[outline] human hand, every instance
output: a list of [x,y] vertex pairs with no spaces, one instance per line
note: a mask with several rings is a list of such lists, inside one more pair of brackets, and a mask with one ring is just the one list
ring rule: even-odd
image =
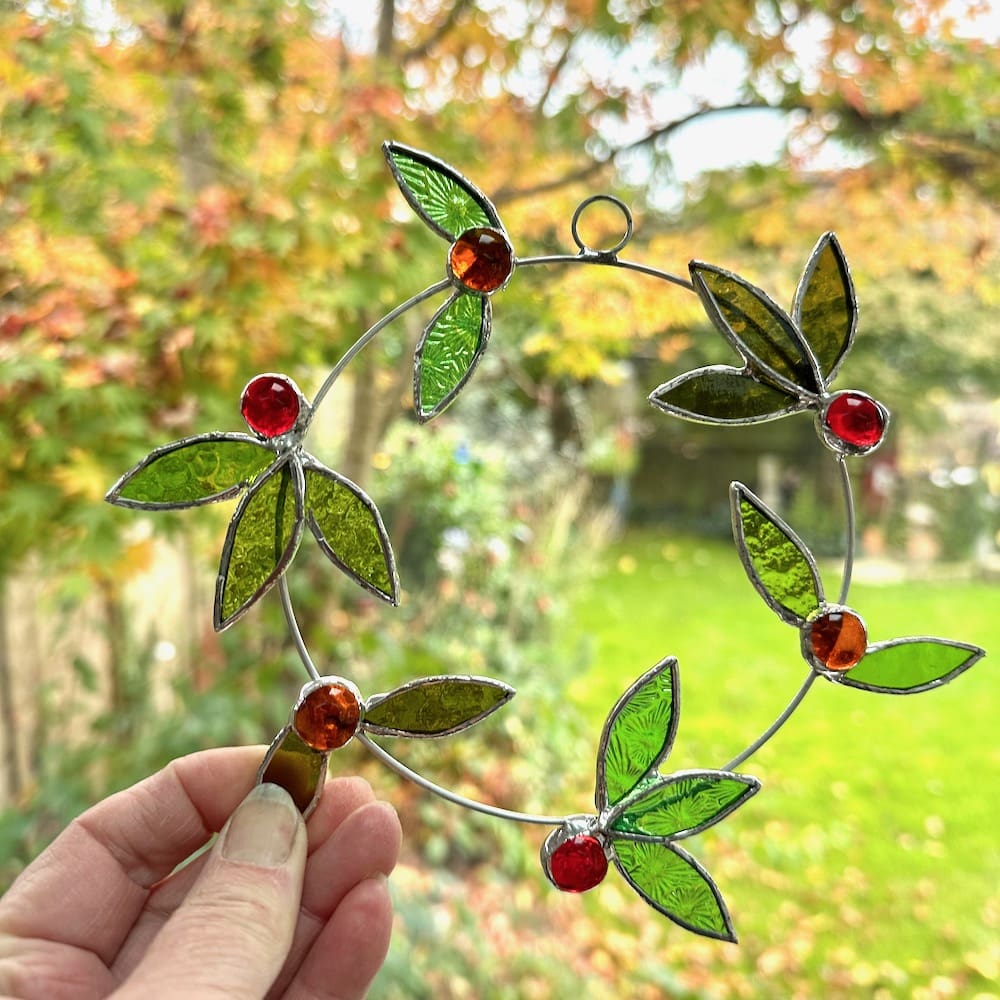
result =
[[[350,1000],[364,995],[388,949],[392,916],[386,878],[396,863],[402,833],[393,807],[376,801],[369,785],[360,778],[331,779],[306,825],[283,790],[266,784],[247,796],[263,750],[249,747],[204,751],[177,760],[153,776],[105,800],[80,816],[23,872],[0,901],[0,1000],[89,1000],[113,995],[118,1000],[297,998],[312,1000]],[[174,869],[221,830],[214,847],[178,871]]]

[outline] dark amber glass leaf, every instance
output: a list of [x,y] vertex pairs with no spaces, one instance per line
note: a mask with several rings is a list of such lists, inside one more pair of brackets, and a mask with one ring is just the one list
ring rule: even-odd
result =
[[619,833],[641,837],[662,837],[674,840],[694,835],[719,822],[760,790],[760,781],[750,776],[721,771],[701,770],[684,772],[657,778],[631,796],[610,824],[611,828]]
[[293,461],[289,461],[257,484],[241,501],[230,524],[224,544],[216,592],[214,620],[216,630],[222,631],[243,614],[276,583],[293,558],[301,537],[303,522],[302,498],[303,476],[301,468]]
[[467,230],[481,226],[503,230],[495,208],[483,193],[451,166],[428,154],[393,142],[385,142],[382,148],[393,175],[406,199],[422,219],[441,235],[452,241]]
[[415,408],[419,421],[426,422],[444,410],[455,398],[474,372],[488,343],[491,325],[491,307],[489,299],[465,293],[458,293],[450,299],[434,317],[424,332],[416,350],[414,380]]
[[398,580],[391,545],[380,514],[374,502],[353,482],[309,458],[305,467],[305,488],[307,517],[310,528],[324,553],[353,579],[378,597],[394,605],[398,603]]
[[796,293],[793,309],[793,319],[812,350],[827,384],[834,378],[853,341],[856,329],[858,312],[855,291],[845,256],[834,234],[826,233],[817,243],[806,265]]
[[307,817],[318,801],[326,777],[328,754],[315,751],[303,742],[291,726],[286,726],[276,736],[267,752],[258,772],[257,783],[273,783],[285,789],[303,815]]
[[366,730],[379,734],[428,738],[446,736],[473,726],[506,704],[514,695],[514,689],[502,682],[488,678],[468,676],[441,676],[418,679],[382,695],[376,695],[369,699],[362,723]]
[[807,617],[821,605],[824,599],[822,586],[815,560],[797,535],[785,523],[745,486],[737,482],[731,485],[731,498],[734,535],[742,563],[752,583],[770,607],[786,622],[800,627]]
[[794,395],[804,391],[815,394],[821,391],[822,385],[816,364],[806,343],[788,315],[760,289],[735,274],[709,264],[693,261],[689,266],[693,283],[709,317],[724,336],[747,361],[757,374],[774,382]]
[[672,657],[663,660],[637,680],[622,696],[609,714],[600,739],[597,762],[596,803],[599,812],[627,796],[668,754],[675,738],[679,714],[679,680],[677,660]]
[[676,845],[614,839],[612,843],[612,858],[622,875],[644,900],[659,912],[686,929],[708,937],[735,942],[736,936],[729,913],[719,890],[705,869],[686,852]]
[[180,509],[231,498],[251,484],[276,458],[275,454],[249,435],[226,433],[210,433],[173,442],[154,450],[141,462],[122,476],[106,495],[106,500],[119,506],[146,509]]
[[943,686],[970,668],[985,655],[985,650],[975,645],[946,639],[923,637],[908,637],[871,644],[858,664],[844,674],[824,675],[846,686],[878,692],[896,694],[912,694]]
[[747,370],[726,366],[709,366],[685,373],[661,385],[650,394],[649,401],[658,408],[685,419],[716,424],[747,424],[772,420],[802,409],[805,404],[785,391],[768,385],[753,377]]

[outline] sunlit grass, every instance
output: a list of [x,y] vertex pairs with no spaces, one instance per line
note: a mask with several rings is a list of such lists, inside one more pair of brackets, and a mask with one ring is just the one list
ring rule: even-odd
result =
[[[720,945],[703,954],[709,981],[755,976],[754,996],[976,996],[996,981],[1000,870],[995,824],[998,752],[993,660],[988,657],[948,687],[906,698],[846,690],[819,680],[781,733],[740,769],[763,780],[762,794],[714,830],[687,843],[719,880],[743,942],[737,952]],[[756,737],[784,707],[806,676],[795,629],[777,620],[748,582],[732,546],[639,533],[611,547],[601,572],[575,605],[576,626],[594,637],[594,666],[578,678],[571,695],[596,735],[611,705],[634,678],[667,654],[679,657],[683,708],[676,746],[664,770],[722,765]],[[848,601],[866,619],[871,639],[933,634],[1000,649],[997,584],[975,582],[867,584],[861,572]],[[839,566],[822,567],[828,590],[836,591]],[[681,931],[666,936],[684,954]],[[650,959],[645,972],[655,980],[660,964]],[[745,995],[720,986],[718,995]]]

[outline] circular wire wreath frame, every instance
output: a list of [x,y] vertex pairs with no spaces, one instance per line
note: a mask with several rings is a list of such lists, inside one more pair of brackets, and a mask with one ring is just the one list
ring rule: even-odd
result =
[[[866,454],[880,445],[890,418],[887,409],[862,391],[828,390],[855,338],[858,307],[847,261],[833,233],[820,237],[804,269],[790,314],[738,274],[696,260],[689,264],[690,280],[619,256],[634,236],[633,214],[619,198],[601,193],[585,199],[576,209],[569,228],[578,253],[518,258],[492,201],[459,171],[428,153],[389,141],[382,148],[394,180],[417,215],[449,243],[446,277],[404,301],[372,325],[340,358],[309,403],[289,377],[273,373],[255,377],[244,391],[241,408],[252,434],[211,432],[160,446],[121,477],[106,495],[110,503],[141,510],[186,508],[241,496],[223,547],[214,608],[215,629],[228,628],[273,587],[277,590],[290,636],[309,678],[262,762],[256,780],[283,784],[306,816],[322,795],[329,754],[353,738],[399,775],[452,804],[503,820],[552,827],[541,849],[542,870],[557,888],[580,893],[601,882],[611,863],[646,903],[679,925],[704,936],[735,942],[733,923],[719,889],[703,866],[677,844],[723,819],[760,790],[759,779],[735,772],[786,724],[818,677],[862,690],[906,695],[933,689],[954,679],[985,655],[978,645],[918,635],[869,643],[863,619],[847,605],[855,554],[856,520],[847,457]],[[763,733],[720,768],[661,773],[676,734],[681,696],[677,660],[668,656],[630,684],[610,712],[599,740],[594,814],[542,815],[503,808],[462,796],[416,772],[375,741],[372,736],[444,737],[471,727],[510,701],[515,689],[492,678],[451,675],[418,679],[366,699],[349,678],[322,675],[313,662],[295,614],[285,575],[307,526],[325,555],[357,583],[395,606],[399,585],[388,535],[373,499],[302,448],[315,412],[347,366],[388,324],[436,295],[449,296],[425,327],[415,352],[414,399],[417,419],[426,423],[449,406],[471,378],[490,340],[493,298],[525,266],[592,264],[638,272],[697,293],[711,322],[741,357],[742,367],[714,365],[678,375],[650,392],[650,403],[675,417],[718,425],[748,425],[812,409],[820,438],[836,457],[846,514],[846,548],[837,601],[827,601],[815,559],[795,531],[741,482],[730,485],[734,539],[747,576],[770,609],[798,631],[808,674],[790,702]],[[596,202],[609,203],[623,215],[624,235],[608,249],[593,248],[579,234],[580,217]]]

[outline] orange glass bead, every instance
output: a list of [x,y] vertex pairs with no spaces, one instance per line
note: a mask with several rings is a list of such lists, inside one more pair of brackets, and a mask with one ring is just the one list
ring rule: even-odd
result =
[[847,671],[857,664],[864,655],[867,647],[867,633],[864,623],[858,615],[847,609],[838,609],[825,612],[812,621],[809,627],[809,641],[815,659],[827,669],[835,671]]
[[476,228],[465,231],[452,245],[449,255],[450,270],[455,279],[472,291],[488,294],[502,287],[511,275],[514,265],[513,250],[502,233],[496,230],[487,228]]
[[361,707],[358,696],[343,684],[329,683],[312,688],[296,705],[293,716],[293,727],[301,739],[309,746],[319,751],[326,752],[343,746],[354,736],[360,723]]

